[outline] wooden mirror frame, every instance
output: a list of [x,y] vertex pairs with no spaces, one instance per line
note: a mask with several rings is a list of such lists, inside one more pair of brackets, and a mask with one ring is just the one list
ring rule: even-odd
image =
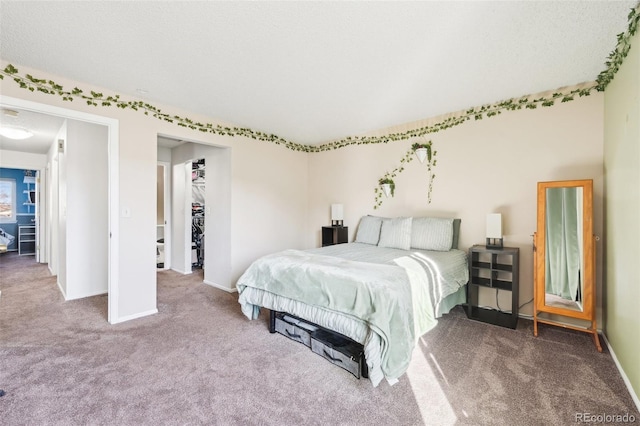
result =
[[[596,325],[596,302],[595,257],[595,239],[593,231],[593,180],[578,180],[538,182],[537,187],[537,230],[534,234],[534,269],[533,273],[534,277],[534,336],[538,336],[538,322],[562,327],[592,334],[597,350],[602,352]],[[584,240],[583,241],[584,271],[582,293],[582,311],[546,305],[545,291],[546,227],[546,194],[548,188],[572,188],[583,188],[583,210],[582,219]],[[575,318],[579,320],[588,321],[590,325],[584,327],[563,322],[555,317]]]

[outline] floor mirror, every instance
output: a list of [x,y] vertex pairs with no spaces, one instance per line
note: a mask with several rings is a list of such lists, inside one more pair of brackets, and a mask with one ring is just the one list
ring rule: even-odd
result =
[[534,333],[537,337],[539,323],[563,327],[592,334],[597,350],[602,352],[596,325],[595,237],[593,233],[593,180],[588,180],[539,182],[537,186],[537,229],[534,235]]

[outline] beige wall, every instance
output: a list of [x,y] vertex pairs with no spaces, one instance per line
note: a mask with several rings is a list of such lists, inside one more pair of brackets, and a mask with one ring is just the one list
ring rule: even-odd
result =
[[242,145],[243,151],[232,156],[232,179],[231,196],[233,200],[231,213],[232,233],[233,237],[231,251],[234,264],[232,279],[234,283],[249,265],[253,261],[259,256],[289,248],[301,249],[309,247],[308,224],[308,200],[310,192],[308,188],[308,158],[309,154],[290,150],[264,142],[249,140]]
[[[385,199],[380,210],[374,210],[374,188],[379,177],[396,166],[413,141],[354,146],[328,152],[312,154],[291,151],[272,144],[238,137],[234,138],[204,134],[154,119],[134,111],[87,106],[80,102],[63,102],[59,97],[25,91],[6,79],[0,82],[0,89],[4,95],[118,119],[120,126],[119,204],[131,211],[131,217],[120,219],[119,263],[120,311],[124,317],[155,309],[156,162],[158,133],[173,138],[231,148],[231,225],[230,288],[248,265],[259,256],[285,248],[308,248],[320,245],[320,227],[330,223],[329,205],[337,202],[345,205],[345,222],[353,239],[359,217],[368,214],[390,216],[413,215],[454,216],[463,219],[459,246],[463,249],[484,241],[486,213],[497,212],[503,213],[505,244],[521,249],[520,304],[532,299],[532,235],[536,226],[536,183],[540,181],[590,178],[594,180],[594,222],[596,234],[603,235],[603,135],[604,95],[600,93],[549,108],[506,112],[499,116],[475,121],[431,135],[438,158],[432,204],[427,203],[427,185],[425,168],[415,159],[397,179],[396,197]],[[16,65],[22,73],[30,73],[39,78],[50,78],[66,88],[79,87],[110,93],[106,90]],[[598,314],[601,320],[603,251],[599,245],[597,253]],[[206,122],[213,119],[157,104],[163,111]],[[500,306],[508,306],[509,294],[503,292]],[[521,309],[524,314],[531,314],[531,303]]]
[[[381,208],[374,210],[374,189],[380,176],[399,165],[401,159],[414,141],[395,142],[384,144],[355,146],[309,156],[310,193],[309,235],[313,235],[312,246],[320,246],[320,226],[330,224],[330,203],[344,203],[345,222],[352,240],[361,215],[374,214],[384,216],[452,216],[462,218],[460,248],[465,249],[474,244],[484,244],[486,215],[493,212],[503,213],[505,245],[520,248],[521,259],[520,288],[520,305],[533,298],[532,259],[532,235],[536,228],[536,182],[541,181],[577,179],[594,179],[594,224],[596,234],[603,235],[603,94],[596,94],[548,108],[514,111],[477,121],[469,121],[457,127],[431,135],[437,155],[432,203],[427,203],[427,175],[425,166],[414,159],[396,179],[396,196],[384,200]],[[500,292],[500,308],[510,307],[510,292]],[[602,253],[598,252],[598,292],[601,293]],[[531,305],[527,304],[520,312],[532,315]],[[492,292],[483,302],[494,305]]]
[[165,185],[164,180],[164,167],[159,165],[157,168],[157,183],[156,187],[157,195],[156,205],[157,217],[157,225],[164,225],[164,189]]
[[640,281],[638,267],[640,256],[640,54],[640,33],[633,38],[630,52],[623,65],[605,92],[605,146],[604,159],[605,163],[606,219],[606,260],[607,264],[605,317],[607,338],[637,395],[640,394],[640,317],[637,312],[640,299]]
[[67,120],[67,129],[64,153],[59,155],[59,164],[66,166],[63,174],[66,178],[64,182],[58,182],[65,187],[66,198],[63,202],[65,206],[60,212],[60,220],[64,222],[66,233],[63,238],[66,250],[64,262],[65,278],[65,300],[76,299],[106,293],[108,289],[108,167],[107,155],[108,155],[107,127],[75,120]]
[[[119,120],[119,203],[121,212],[125,207],[130,213],[130,217],[120,217],[118,233],[118,310],[120,318],[131,318],[155,311],[156,307],[156,188],[157,138],[159,134],[172,138],[231,148],[231,161],[232,174],[230,210],[232,214],[231,231],[230,282],[218,284],[232,288],[235,280],[257,256],[285,247],[301,248],[306,245],[307,197],[307,154],[289,151],[279,146],[238,137],[217,136],[188,129],[147,116],[140,111],[122,110],[115,107],[92,107],[79,100],[65,102],[59,97],[22,89],[10,79],[2,79],[0,83],[0,93],[6,96]],[[110,94],[116,94],[108,90],[15,64],[22,74],[30,74],[37,78],[51,79],[68,90],[75,87]],[[164,112],[204,122],[213,122],[211,118],[159,104],[153,104]],[[7,63],[3,61],[0,66],[6,67]]]

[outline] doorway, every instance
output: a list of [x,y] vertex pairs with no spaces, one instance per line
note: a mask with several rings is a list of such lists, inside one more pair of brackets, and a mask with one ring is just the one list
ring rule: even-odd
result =
[[[171,269],[182,274],[189,274],[196,270],[203,275],[203,283],[228,291],[231,283],[231,149],[227,147],[217,146],[194,141],[188,141],[158,134],[158,161],[169,162],[171,188],[170,209]],[[193,192],[195,188],[203,193],[204,198],[194,202]],[[194,232],[193,227],[195,220],[202,228]],[[165,232],[165,257],[167,249],[167,228]]]
[[38,218],[38,188],[39,170],[16,168],[0,167],[0,250],[8,252],[16,252],[20,256],[26,256],[38,262],[40,258],[39,254],[40,250],[38,243],[40,229],[38,225],[40,222]]
[[[106,281],[106,291],[108,295],[108,305],[107,320],[111,323],[120,322],[118,306],[118,232],[118,187],[119,183],[118,168],[119,153],[118,148],[119,125],[118,120],[20,99],[3,96],[0,100],[0,107],[16,109],[72,120],[79,125],[74,130],[81,132],[89,125],[96,125],[103,130],[105,144],[103,156],[105,163],[104,191],[102,195],[105,199],[105,226],[100,231],[105,242],[104,250]],[[65,226],[71,223],[79,223],[70,216],[67,222],[61,224],[60,220],[67,220],[67,214],[72,211],[75,202],[79,201],[75,197],[66,199],[61,195],[68,194],[69,189],[92,191],[90,179],[86,179],[93,170],[90,164],[82,159],[66,158],[62,156],[61,161],[74,165],[74,170],[68,180],[69,185],[58,187],[58,222],[53,221],[46,224],[48,228],[61,229],[57,247],[52,244],[41,244],[41,246],[51,246],[53,252],[57,248],[58,258],[57,275],[72,273],[72,278],[82,282],[82,273],[87,272],[80,267],[67,271],[66,264],[59,254],[66,253],[67,247],[77,247],[78,235]],[[83,175],[85,179],[73,179],[76,172]],[[68,235],[72,237],[72,241],[67,245],[64,237]],[[76,215],[81,218],[90,219],[91,215]],[[58,160],[57,168],[60,173],[63,167]],[[49,222],[49,214],[40,218]],[[42,170],[47,170],[47,166],[39,168],[43,177]],[[79,297],[86,297],[92,294],[79,294]],[[52,191],[47,191],[41,195],[48,196]],[[91,253],[86,248],[92,245],[84,245],[86,253]],[[64,150],[65,140],[59,148]],[[75,266],[83,263],[74,261]],[[50,167],[46,173],[51,174]],[[67,200],[73,201],[68,205]],[[57,143],[52,146],[57,148]]]
[[193,160],[191,167],[191,261],[192,269],[204,269],[205,240],[205,214],[206,198],[205,159]]

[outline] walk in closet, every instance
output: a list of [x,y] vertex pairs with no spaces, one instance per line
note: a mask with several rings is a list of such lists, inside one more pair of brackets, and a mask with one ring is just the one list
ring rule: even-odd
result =
[[205,223],[205,159],[200,159],[192,162],[192,172],[191,176],[192,184],[192,268],[203,268],[204,262],[204,245],[205,241],[204,237]]

